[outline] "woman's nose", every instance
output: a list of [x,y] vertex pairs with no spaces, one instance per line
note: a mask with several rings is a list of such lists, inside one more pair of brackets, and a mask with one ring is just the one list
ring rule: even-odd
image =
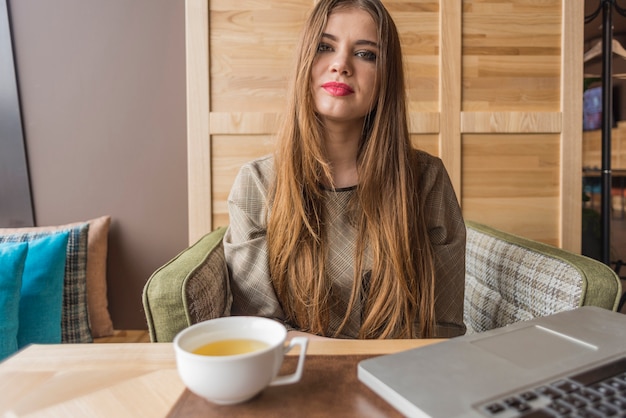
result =
[[346,75],[351,75],[352,72],[349,57],[345,54],[337,53],[333,58],[331,65],[331,71]]

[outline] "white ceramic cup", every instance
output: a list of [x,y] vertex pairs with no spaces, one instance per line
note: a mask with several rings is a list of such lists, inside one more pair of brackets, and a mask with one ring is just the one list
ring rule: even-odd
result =
[[[291,384],[299,381],[302,374],[308,342],[307,337],[295,337],[285,346],[287,330],[281,323],[267,318],[242,316],[232,316],[209,320],[195,324],[179,332],[173,341],[178,372],[186,387],[194,393],[216,404],[234,404],[243,402],[255,396],[268,386]],[[252,339],[266,343],[267,347],[243,354],[212,356],[192,353],[205,344],[230,339]],[[297,345],[301,347],[296,371],[292,375],[277,376],[285,354]]]

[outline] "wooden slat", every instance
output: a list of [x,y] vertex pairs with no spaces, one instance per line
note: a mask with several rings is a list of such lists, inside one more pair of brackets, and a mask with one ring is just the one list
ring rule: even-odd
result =
[[582,223],[582,179],[580,173],[582,165],[582,120],[583,48],[584,2],[563,0],[562,47],[561,110],[563,114],[563,129],[561,137],[561,197],[560,206],[561,210],[559,235],[561,247],[577,253],[581,251],[582,243],[581,227]]
[[415,134],[435,134],[439,133],[440,129],[439,113],[431,112],[409,112],[408,119],[409,117],[409,129],[410,133]]
[[[210,124],[210,135],[246,134],[253,135],[262,135],[275,134],[279,122],[282,115],[278,113],[270,112],[211,112],[209,116]],[[439,119],[439,113],[433,112],[409,112],[409,129],[411,133],[418,134],[428,134],[439,133],[440,126]]]
[[562,116],[560,112],[461,112],[461,131],[464,133],[560,133],[562,127],[561,120]]
[[202,236],[212,230],[211,217],[211,156],[208,115],[210,110],[209,93],[209,37],[208,0],[186,0],[186,54],[187,76],[187,115],[188,177],[188,197],[189,209],[188,238],[190,244],[194,243]]
[[441,1],[440,6],[440,66],[439,70],[440,86],[439,100],[440,122],[440,155],[448,172],[459,201],[462,205],[461,164],[461,135],[460,122],[461,100],[461,75],[462,61],[461,57],[462,35],[462,3],[458,1]]

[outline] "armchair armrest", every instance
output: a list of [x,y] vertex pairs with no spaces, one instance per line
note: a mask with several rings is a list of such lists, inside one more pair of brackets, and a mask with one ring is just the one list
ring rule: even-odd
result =
[[232,297],[229,286],[228,272],[224,257],[222,240],[227,228],[222,227],[206,235],[197,242],[183,251],[151,275],[143,289],[142,300],[152,342],[170,342],[179,331],[195,323],[214,318],[230,315]]
[[467,233],[464,319],[469,333],[481,332],[513,323],[583,306],[595,306],[616,311],[622,291],[621,281],[615,272],[608,266],[596,260],[533,240],[514,235],[488,226],[466,220]]

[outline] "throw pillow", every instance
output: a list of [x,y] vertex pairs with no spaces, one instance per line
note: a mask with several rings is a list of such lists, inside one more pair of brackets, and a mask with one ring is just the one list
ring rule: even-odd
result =
[[[113,334],[113,325],[108,309],[107,286],[107,275],[106,270],[108,250],[108,234],[111,220],[111,216],[103,216],[86,221],[89,225],[88,233],[86,277],[87,299],[88,318],[92,337],[105,337]],[[83,225],[85,221],[63,225],[26,228],[0,228],[0,235],[28,232],[49,232],[62,230]]]
[[103,216],[89,221],[87,272],[87,297],[89,316],[91,331],[93,337],[104,337],[113,335],[113,325],[108,308],[107,285],[107,273],[108,235],[111,219],[109,216]]
[[66,258],[70,232],[61,232],[33,240],[28,241],[28,250],[22,278],[22,283],[19,298],[19,320],[17,338],[18,349],[33,343],[43,344],[60,343],[62,339],[61,325],[62,323],[64,280],[66,268]]
[[27,242],[36,239],[53,235],[59,232],[69,232],[67,245],[64,284],[63,292],[62,331],[62,343],[87,343],[93,341],[89,326],[89,322],[87,306],[86,278],[87,250],[89,223],[84,223],[77,226],[59,230],[41,229],[30,232],[31,228],[21,228],[14,233],[4,234],[7,229],[0,229],[0,242]]
[[28,249],[28,243],[5,243],[0,245],[0,361],[18,350],[17,340],[19,308],[19,298],[23,272]]

